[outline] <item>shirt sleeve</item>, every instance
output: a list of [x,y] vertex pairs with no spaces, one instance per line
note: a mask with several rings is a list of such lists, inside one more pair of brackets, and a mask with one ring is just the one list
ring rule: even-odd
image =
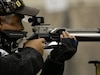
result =
[[63,75],[64,67],[64,62],[57,62],[51,59],[50,56],[48,56],[42,69],[42,71],[40,75]]

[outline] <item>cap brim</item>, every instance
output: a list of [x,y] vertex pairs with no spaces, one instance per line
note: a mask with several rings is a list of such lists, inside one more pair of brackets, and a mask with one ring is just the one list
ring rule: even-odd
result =
[[16,13],[17,13],[30,16],[35,16],[39,13],[39,9],[26,6],[25,6],[20,10],[16,11]]

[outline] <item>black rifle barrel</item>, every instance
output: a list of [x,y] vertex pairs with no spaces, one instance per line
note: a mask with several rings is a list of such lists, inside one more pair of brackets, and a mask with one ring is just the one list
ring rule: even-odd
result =
[[100,33],[69,33],[72,35],[76,37],[78,41],[100,41]]
[[83,42],[92,41],[100,41],[100,29],[98,28],[81,28],[79,29],[75,28],[77,29],[73,28],[56,28],[52,31],[56,31],[56,32],[60,30],[60,31],[64,31],[62,30],[67,31],[71,34],[69,35],[72,35],[76,37],[78,41],[85,41]]

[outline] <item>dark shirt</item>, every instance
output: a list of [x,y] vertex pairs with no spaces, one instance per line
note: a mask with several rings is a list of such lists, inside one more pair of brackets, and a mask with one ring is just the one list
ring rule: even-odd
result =
[[6,55],[7,56],[0,57],[0,74],[3,75],[36,75],[40,70],[40,69],[42,70],[40,75],[63,75],[64,67],[64,62],[67,60],[71,59],[74,54],[76,53],[77,49],[78,42],[73,39],[68,38],[68,39],[65,38],[61,40],[62,42],[61,48],[59,45],[59,47],[57,46],[59,48],[56,48],[50,52],[50,56],[49,54],[45,62],[44,63],[43,58],[41,54],[36,50],[32,48],[28,47],[20,49],[18,53],[14,53]]
[[49,56],[48,56],[46,61],[44,62],[42,57],[40,53],[34,49],[32,48],[26,47],[28,48],[25,48],[21,49],[21,51],[17,53],[10,54],[3,57],[0,57],[0,74],[3,75],[36,75],[40,70],[41,68],[42,70],[41,75],[62,75],[64,64],[65,63],[57,63],[50,59]]

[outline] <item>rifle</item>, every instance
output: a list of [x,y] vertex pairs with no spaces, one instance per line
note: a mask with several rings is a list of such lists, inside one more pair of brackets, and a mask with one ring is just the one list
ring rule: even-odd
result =
[[[51,24],[44,24],[44,18],[42,17],[38,17],[34,16],[36,17],[33,16],[32,18],[28,18],[30,19],[27,21],[32,22],[32,26],[34,26],[33,33],[33,35],[26,40],[30,40],[40,38],[45,38],[46,42],[47,40],[47,47],[45,48],[52,48],[56,47],[60,45],[60,35],[62,31],[67,31],[71,34],[69,35],[74,35],[79,42],[90,42],[88,41],[92,42],[95,41],[93,42],[97,41],[96,42],[100,41],[100,29],[98,28],[87,28],[89,29],[85,28],[76,29],[74,28],[64,28],[66,27],[62,28],[52,28],[51,30],[50,25]],[[0,31],[0,48],[5,50],[9,52],[10,53],[15,52],[16,48],[18,48],[18,44],[17,40],[28,36],[26,36],[27,32],[25,31]],[[55,45],[48,45],[51,41],[52,42],[54,41],[58,43]]]
[[[70,35],[71,35],[75,36],[78,41],[81,42],[95,42],[96,40],[96,42],[100,41],[100,29],[98,28],[78,28],[80,29],[76,28],[67,28],[63,27],[59,28],[54,28],[50,29],[50,24],[44,24],[44,18],[42,17],[34,17],[34,16],[31,18],[29,18],[29,22],[32,22],[32,26],[34,26],[33,32],[35,33],[29,38],[27,39],[30,40],[40,38],[45,38],[48,43],[53,42],[51,41],[56,41],[57,43],[56,47],[57,46],[59,46],[60,40],[60,35],[62,31],[66,31],[70,33]],[[51,46],[54,47],[56,46]]]
[[60,35],[62,31],[66,31],[70,33],[70,35],[72,35],[76,37],[78,41],[86,41],[84,42],[89,41],[100,41],[100,29],[98,28],[67,28],[63,27],[59,28],[54,28],[50,29],[50,24],[44,24],[44,17],[38,17],[34,16],[31,18],[29,18],[28,22],[29,20],[29,24],[31,21],[32,25],[33,26],[34,26],[33,32],[35,33],[28,39],[34,39],[40,37],[44,38],[48,41],[47,42],[55,41],[59,41],[59,35]]

